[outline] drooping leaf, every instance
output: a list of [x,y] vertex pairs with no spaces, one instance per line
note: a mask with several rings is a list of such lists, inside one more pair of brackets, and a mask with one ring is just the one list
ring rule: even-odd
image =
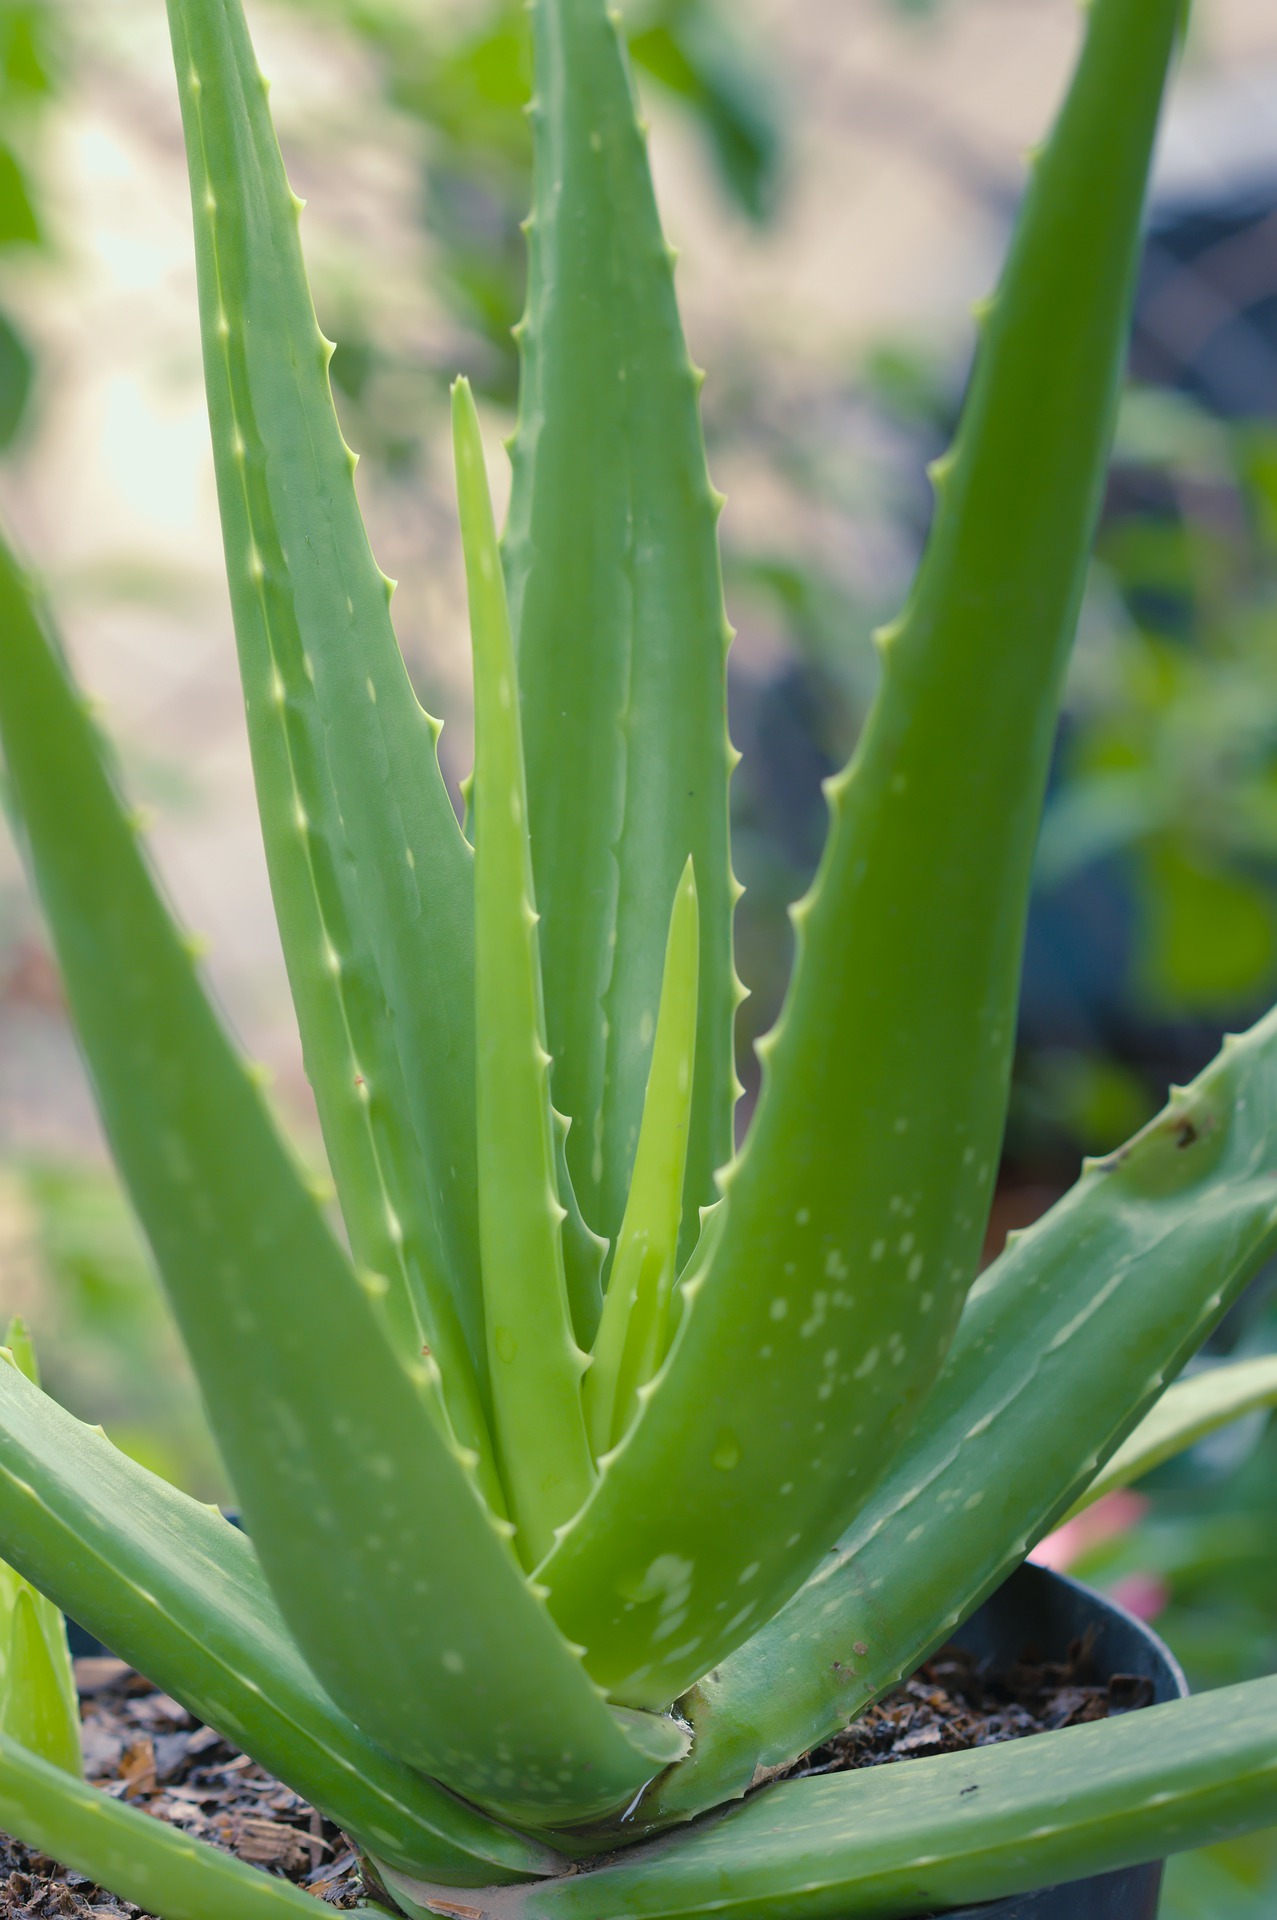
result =
[[732,1152],[734,976],[731,953],[732,882],[727,841],[726,630],[716,538],[718,502],[708,482],[696,399],[699,380],[687,357],[622,43],[604,0],[537,0],[532,9],[535,60],[533,213],[528,226],[530,294],[519,332],[522,362],[520,425],[512,448],[513,486],[505,549],[523,711],[529,802],[555,1103],[573,1120],[566,1156],[586,1222],[614,1243],[622,1221],[639,1131],[658,1008],[668,907],[689,853],[694,859],[700,898],[701,970],[696,1069],[685,1188],[683,1255],[695,1241],[698,1208],[713,1200],[713,1174]]
[[[486,1920],[592,1920],[621,1913],[631,1920],[904,1920],[1127,1866],[1277,1821],[1277,1676],[1099,1722],[964,1752],[777,1784],[723,1815],[623,1855],[595,1871],[483,1895]],[[430,1892],[392,1877],[391,1888],[417,1915],[431,1911]]]
[[1098,505],[1125,344],[1149,154],[1180,12],[1179,0],[1099,0],[1060,120],[1034,171],[1001,287],[987,314],[957,443],[936,472],[936,521],[906,614],[884,641],[883,679],[852,764],[830,787],[830,838],[812,891],[796,910],[796,966],[780,1024],[765,1044],[765,1082],[744,1149],[721,1179],[723,1203],[681,1289],[685,1310],[666,1368],[588,1505],[539,1572],[557,1620],[613,1695],[643,1706],[679,1693],[775,1611],[870,1492],[937,1376],[978,1261],[1005,1113],[1031,861],[1061,686]]

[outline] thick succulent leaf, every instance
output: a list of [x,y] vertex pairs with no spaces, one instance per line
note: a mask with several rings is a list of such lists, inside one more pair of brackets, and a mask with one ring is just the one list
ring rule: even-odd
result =
[[163,1920],[311,1920],[317,1911],[313,1897],[292,1883],[251,1866],[64,1773],[0,1733],[0,1828]]
[[508,1818],[569,1817],[629,1800],[651,1766],[615,1719],[522,1575],[508,1542],[446,1437],[426,1363],[405,1363],[385,1332],[377,1289],[360,1285],[272,1124],[253,1080],[225,1037],[155,887],[102,760],[94,732],[38,622],[12,563],[0,555],[0,733],[10,784],[112,1150],[152,1247],[255,1545],[288,1626],[321,1682],[379,1744]]
[[[595,1871],[483,1895],[484,1920],[596,1920],[605,1915],[637,1920],[692,1920],[711,1915],[739,1920],[901,1920],[1128,1866],[1277,1821],[1277,1677],[1100,1722],[958,1754],[777,1784],[719,1818],[625,1854]],[[455,1912],[443,1891],[406,1886],[416,1912]]]
[[1277,1356],[1268,1355],[1252,1359],[1212,1366],[1171,1387],[1111,1457],[1070,1511],[1069,1518],[1107,1493],[1134,1482],[1164,1462],[1223,1427],[1251,1413],[1277,1408]]
[[63,1679],[69,1664],[63,1621],[54,1613],[56,1637],[52,1642],[48,1631],[50,1604],[23,1582],[14,1595],[10,1621],[8,1653],[3,1681],[3,1709],[0,1713],[0,1732],[73,1777],[80,1777],[82,1761],[78,1710],[70,1714]]
[[[0,1731],[76,1776],[82,1768],[79,1704],[63,1617],[57,1607],[6,1560],[0,1559]],[[22,1318],[14,1316],[6,1330],[0,1352],[0,1371],[16,1370],[33,1387],[39,1388],[39,1367],[30,1334]]]
[[660,993],[667,911],[688,854],[694,857],[700,896],[702,959],[696,1071],[685,1191],[684,1252],[696,1237],[697,1209],[713,1200],[713,1174],[732,1152],[734,975],[732,965],[727,791],[731,757],[725,722],[726,629],[716,537],[718,502],[708,482],[697,404],[698,377],[688,360],[622,45],[605,0],[534,0],[534,205],[529,227],[529,301],[519,332],[523,371],[506,552],[523,709],[530,814],[556,1104],[574,1120],[567,1155],[585,1219],[613,1243],[621,1225],[640,1125]]
[[435,723],[417,705],[389,618],[388,585],[373,561],[355,498],[352,461],[333,412],[327,373],[329,351],[315,320],[300,250],[298,221],[238,0],[170,0],[169,11],[190,172],[208,399],[227,564],[265,842],[305,1052],[356,1257],[409,1297],[437,1359],[459,1439],[487,1465],[491,1454],[476,1389],[486,1368],[479,1301],[475,1161],[472,862],[437,764]]
[[328,1814],[341,1828],[400,1867],[472,1885],[547,1871],[553,1862],[544,1850],[498,1826],[374,1745],[323,1692],[288,1634],[249,1541],[214,1510],[195,1502],[117,1451],[100,1430],[85,1425],[0,1365],[0,1545],[30,1579],[105,1643]]
[[1030,868],[1058,700],[1100,494],[1125,341],[1146,173],[1180,0],[1098,0],[1074,84],[1048,147],[1036,163],[1002,286],[987,315],[958,441],[937,476],[937,517],[912,600],[886,645],[882,680],[854,761],[830,787],[831,831],[813,891],[798,909],[795,973],[780,1024],[766,1044],[764,1085],[744,1150],[722,1178],[724,1203],[682,1289],[686,1309],[665,1371],[586,1509],[539,1572],[556,1618],[613,1696],[643,1706],[670,1698],[723,1657],[787,1597],[878,1478],[936,1377],[977,1264],[1003,1125]]
[[475,764],[472,798],[476,827],[475,885],[478,1172],[483,1298],[494,1423],[502,1475],[517,1526],[517,1544],[525,1564],[536,1565],[552,1543],[555,1530],[582,1506],[595,1480],[580,1393],[586,1357],[574,1340],[565,1273],[562,1228],[566,1213],[558,1195],[540,964],[516,675],[505,590],[476,409],[468,383],[459,380],[453,390],[454,447],[474,660]]
[[1277,1246],[1277,1012],[1236,1041],[1143,1132],[1107,1160],[1090,1163],[1077,1185],[1029,1231],[1016,1237],[973,1292],[943,1372],[910,1439],[868,1504],[807,1585],[752,1639],[697,1685],[681,1705],[696,1730],[690,1759],[656,1784],[638,1816],[654,1823],[688,1817],[736,1795],[844,1725],[940,1644],[1058,1520]]
[[694,1069],[698,1003],[699,911],[693,864],[690,857],[676,891],[671,914],[655,1040],[632,1181],[584,1393],[591,1445],[599,1458],[619,1441],[638,1409],[640,1392],[655,1374],[668,1344],[669,1311],[676,1273]]

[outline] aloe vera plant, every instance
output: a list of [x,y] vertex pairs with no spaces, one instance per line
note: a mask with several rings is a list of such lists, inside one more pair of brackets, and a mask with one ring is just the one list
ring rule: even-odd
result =
[[[239,0],[168,0],[192,188],[207,389],[234,618],[266,852],[305,1055],[345,1227],[340,1239],[280,1137],[155,886],[105,746],[19,565],[0,557],[0,727],[12,814],[44,906],[115,1157],[154,1252],[245,1516],[245,1534],[135,1465],[41,1394],[19,1364],[0,1366],[0,1550],[15,1572],[337,1820],[361,1851],[376,1898],[416,1913],[909,1915],[1140,1860],[1277,1818],[1277,1678],[975,1757],[767,1785],[933,1650],[1065,1512],[1277,1390],[1264,1364],[1166,1387],[1277,1243],[1277,1014],[1258,1024],[974,1281],[1003,1125],[1028,880],[1056,709],[1105,467],[1149,161],[1181,0],[1095,0],[1072,89],[1032,173],[1001,287],[987,309],[958,441],[935,469],[936,522],[855,758],[829,786],[829,840],[814,888],[795,910],[796,965],[749,1129],[734,1148],[732,905],[719,516],[624,52],[605,0],[534,0],[536,174],[510,521],[498,543],[479,419],[464,381],[453,391],[454,453],[474,652],[476,767],[463,831],[400,656],[331,399],[289,191]],[[87,1789],[13,1714],[0,1729],[0,1824],[170,1920],[307,1911],[306,1897]]]

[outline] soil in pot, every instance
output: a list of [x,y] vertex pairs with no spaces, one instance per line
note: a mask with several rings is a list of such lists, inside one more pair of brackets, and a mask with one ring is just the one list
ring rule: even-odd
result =
[[[108,1657],[75,1661],[83,1708],[86,1773],[103,1790],[298,1885],[337,1909],[350,1909],[365,1894],[354,1854],[342,1833],[294,1793],[122,1663]],[[1083,1638],[1059,1661],[1044,1661],[1028,1646],[1015,1666],[1001,1674],[961,1646],[947,1647],[835,1739],[816,1749],[794,1768],[791,1777],[892,1763],[1019,1738],[1147,1705],[1153,1687],[1141,1676],[1118,1674],[1102,1684],[1096,1674],[1092,1642]],[[150,1915],[0,1834],[0,1920],[153,1920]]]
[[[338,1909],[353,1908],[364,1892],[355,1856],[341,1832],[293,1792],[121,1661],[94,1657],[75,1660],[82,1710],[85,1775],[107,1793],[263,1869],[287,1877]],[[153,1920],[138,1908],[0,1833],[0,1920]]]

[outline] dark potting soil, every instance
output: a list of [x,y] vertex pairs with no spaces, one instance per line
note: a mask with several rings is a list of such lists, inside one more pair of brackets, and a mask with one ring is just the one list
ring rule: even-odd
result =
[[[75,1662],[81,1694],[86,1775],[102,1790],[272,1873],[284,1876],[334,1908],[351,1909],[366,1895],[353,1849],[339,1830],[294,1793],[122,1663],[108,1658]],[[1147,1706],[1153,1692],[1147,1680],[1119,1674],[1103,1685],[1095,1676],[1088,1642],[1081,1642],[1060,1662],[1043,1662],[1029,1650],[1011,1670],[997,1675],[960,1648],[947,1647],[847,1728],[786,1771],[787,1778],[880,1765],[1001,1742]],[[0,1920],[153,1920],[141,1910],[0,1833]]]
[[[267,1871],[285,1876],[339,1909],[354,1907],[363,1891],[355,1856],[344,1835],[306,1802],[119,1660],[84,1659],[74,1662],[82,1707],[82,1739],[86,1776],[103,1791]],[[142,1910],[0,1833],[0,1920],[153,1920]]]

